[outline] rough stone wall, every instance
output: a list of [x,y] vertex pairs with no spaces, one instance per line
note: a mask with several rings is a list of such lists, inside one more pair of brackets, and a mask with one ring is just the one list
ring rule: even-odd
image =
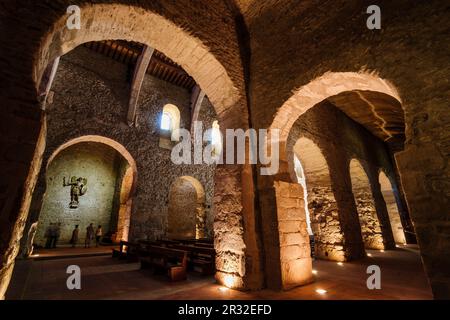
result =
[[313,185],[309,188],[308,195],[308,206],[311,216],[311,226],[314,236],[314,243],[315,257],[325,259],[340,261],[345,260],[345,255],[342,231],[340,227],[338,207],[330,186],[318,186],[311,183],[306,186]]
[[361,228],[361,233],[365,247],[369,249],[384,249],[382,234],[380,224],[378,220],[377,214],[373,198],[368,181],[366,187],[362,186],[359,187],[355,185],[352,189],[355,200],[360,224]]
[[[392,232],[386,207],[382,198],[377,175],[371,174],[366,182],[366,189],[354,197],[349,168],[350,161],[354,158],[362,160],[370,168],[369,172],[376,172],[382,168],[392,176],[395,176],[389,153],[384,143],[328,102],[324,102],[316,106],[305,113],[297,120],[292,128],[288,139],[287,150],[290,168],[293,169],[293,158],[294,147],[299,138],[304,137],[310,139],[321,151],[328,165],[331,181],[330,187],[331,194],[316,200],[316,195],[324,186],[324,180],[314,181],[314,174],[311,178],[308,186],[308,175],[306,183],[309,189],[308,198],[310,212],[322,211],[324,221],[320,223],[331,226],[330,233],[336,235],[337,222],[331,217],[336,214],[339,218],[339,227],[342,231],[345,260],[350,260],[364,256],[363,241],[361,233],[361,224],[358,218],[358,212],[366,214],[369,207],[371,222],[381,226],[384,231],[382,245],[387,248],[394,248]],[[340,250],[340,243],[334,244]],[[364,222],[363,226],[372,226]],[[376,227],[377,234],[381,231]],[[321,202],[327,205],[320,206]],[[376,209],[374,203],[378,203]],[[367,231],[362,234],[368,235]],[[298,154],[301,156],[301,149]]]
[[[84,47],[79,47],[61,59],[60,65],[53,85],[54,101],[48,108],[48,121],[47,148],[43,159],[47,159],[62,144],[74,138],[86,135],[98,135],[110,138],[122,144],[134,158],[138,167],[137,189],[133,201],[130,226],[130,239],[147,238],[153,239],[167,237],[167,221],[170,185],[180,176],[189,175],[199,180],[205,189],[207,205],[211,206],[214,189],[214,165],[174,165],[170,158],[171,150],[159,148],[159,126],[162,109],[166,103],[176,104],[181,114],[181,128],[190,128],[190,95],[188,91],[147,75],[142,86],[137,115],[137,127],[128,127],[125,123],[129,89],[126,81],[129,71],[126,66],[97,54]],[[206,98],[203,103],[200,117],[204,122],[205,129],[214,122],[212,107]],[[208,214],[207,234],[212,235],[213,210],[209,209]]]
[[[79,225],[80,231],[80,241],[84,237],[86,227],[91,223],[102,226],[105,233],[110,231],[110,224],[111,216],[114,215],[113,202],[117,177],[117,173],[114,161],[119,155],[115,150],[109,147],[95,143],[81,143],[63,150],[51,163],[47,171],[47,187],[39,220],[37,232],[35,238],[35,243],[41,246],[45,246],[45,231],[51,223],[61,223],[60,236],[58,243],[62,245],[69,243],[74,225]],[[87,178],[87,191],[85,195],[79,197],[79,206],[75,209],[69,208],[70,196],[70,187],[62,187],[63,176],[68,181],[73,176]]]

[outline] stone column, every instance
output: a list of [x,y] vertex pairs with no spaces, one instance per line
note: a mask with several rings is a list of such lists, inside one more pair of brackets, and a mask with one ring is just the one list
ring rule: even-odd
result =
[[309,237],[307,230],[306,214],[304,207],[303,190],[300,184],[280,181],[274,181],[274,187],[275,191],[279,239],[279,246],[281,285],[282,289],[287,289],[313,282],[311,251]]
[[20,242],[26,222],[32,195],[41,166],[43,153],[45,148],[46,132],[46,121],[38,109],[34,110],[26,109],[22,107],[15,110],[6,110],[0,125],[2,129],[1,142],[2,149],[1,154],[5,163],[0,170],[0,175],[3,181],[0,186],[0,281],[0,299],[4,299],[12,274],[15,260],[20,248]]

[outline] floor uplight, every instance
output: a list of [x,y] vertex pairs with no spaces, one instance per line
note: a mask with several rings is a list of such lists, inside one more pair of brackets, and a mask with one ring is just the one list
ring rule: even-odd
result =
[[316,291],[318,294],[325,295],[323,294],[327,293],[327,291],[323,289],[316,289]]

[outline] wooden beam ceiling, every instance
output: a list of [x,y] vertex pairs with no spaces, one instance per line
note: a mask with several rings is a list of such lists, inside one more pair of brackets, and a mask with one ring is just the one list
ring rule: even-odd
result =
[[[149,63],[146,73],[180,87],[190,90],[192,90],[196,84],[194,79],[189,74],[184,71],[182,67],[177,64],[160,52],[154,49],[154,52]],[[134,66],[138,63],[138,58],[141,54],[144,48],[144,45],[134,42],[129,42],[121,40],[109,40],[105,41],[84,43],[84,46],[98,53],[113,59],[117,61],[129,65]]]

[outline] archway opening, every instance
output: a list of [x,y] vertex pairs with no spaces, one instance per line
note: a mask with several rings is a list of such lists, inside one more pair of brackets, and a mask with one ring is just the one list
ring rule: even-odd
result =
[[170,189],[168,209],[168,237],[174,239],[198,239],[205,238],[208,233],[206,229],[205,193],[203,186],[198,180],[190,176],[182,176],[174,181]]
[[310,242],[314,247],[314,256],[317,258],[338,261],[345,261],[345,254],[343,248],[343,239],[342,232],[340,227],[339,214],[336,202],[332,188],[328,164],[319,147],[311,140],[302,136],[295,144],[293,148],[294,156],[294,167],[298,182],[302,185],[304,192],[305,209],[307,218],[307,224],[311,226],[307,231],[312,235],[314,240]]
[[349,168],[352,186],[352,190],[361,228],[361,233],[365,248],[370,249],[384,249],[384,246],[381,227],[377,215],[377,213],[368,177],[363,166],[362,166],[361,162],[356,159],[352,159]]
[[[45,173],[46,187],[40,211],[36,233],[31,238],[35,246],[49,248],[72,245],[73,247],[92,244],[93,238],[88,243],[84,242],[86,238],[85,230],[92,223],[94,229],[101,225],[101,237],[98,241],[104,244],[109,244],[128,239],[128,232],[137,175],[136,164],[130,154],[118,143],[110,139],[99,136],[84,136],[72,140],[59,147],[48,160]],[[74,236],[75,225],[78,230]]]
[[393,234],[395,243],[398,244],[406,244],[406,240],[404,230],[402,223],[401,218],[398,207],[397,198],[394,192],[392,184],[390,180],[384,171],[380,171],[379,176],[379,182],[381,187],[381,191],[386,205]]

